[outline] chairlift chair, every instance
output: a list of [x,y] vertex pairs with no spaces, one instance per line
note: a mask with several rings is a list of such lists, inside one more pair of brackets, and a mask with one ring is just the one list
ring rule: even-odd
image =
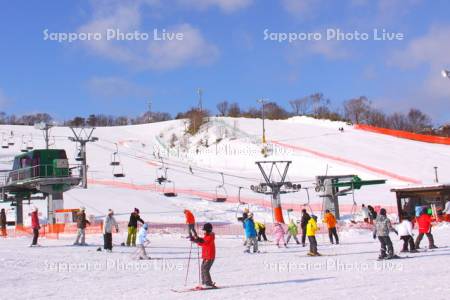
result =
[[33,142],[31,134],[30,137],[27,143],[26,148],[28,150],[32,150],[34,149]]
[[125,177],[124,170],[123,171],[123,166],[120,166],[120,170],[122,171],[119,172],[115,169],[117,169],[116,166],[113,166],[113,176],[117,178],[121,178]]
[[[224,181],[224,175],[225,174],[221,173],[220,174],[222,178],[222,183],[215,188],[215,195],[214,202],[224,202],[226,201],[228,196],[226,188],[224,186],[225,182]],[[219,194],[219,192],[220,191],[223,193]]]
[[[163,189],[163,195],[167,197],[176,197],[177,195],[175,187],[175,183],[173,181],[167,180],[164,182]],[[171,186],[170,190],[166,190],[168,182]]]
[[110,165],[113,166],[119,166],[120,164],[120,158],[118,154],[118,147],[117,143],[115,143],[116,149],[116,151],[111,154],[111,160]]
[[24,135],[22,135],[21,144],[21,152],[28,152],[27,145],[27,144],[24,139]]
[[8,139],[8,145],[10,146],[14,146],[15,142],[14,141],[14,136],[12,132],[11,133],[11,134]]
[[245,202],[241,201],[241,189],[244,187],[239,187],[238,194],[238,205],[236,209],[235,216],[235,218],[239,221],[240,221],[240,217],[238,217],[240,207],[246,205],[248,209],[249,208],[249,204]]
[[2,135],[2,143],[1,147],[4,149],[8,149],[9,147],[8,142],[5,138],[4,133]]

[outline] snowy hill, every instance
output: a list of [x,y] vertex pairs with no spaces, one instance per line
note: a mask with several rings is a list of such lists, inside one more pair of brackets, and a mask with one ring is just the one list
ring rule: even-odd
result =
[[[138,206],[146,219],[157,222],[183,222],[182,208],[189,207],[194,210],[201,220],[230,221],[235,222],[235,214],[238,197],[238,188],[243,186],[241,200],[253,204],[259,218],[271,222],[271,212],[263,208],[270,205],[270,199],[250,190],[249,186],[263,181],[254,160],[274,159],[293,160],[288,175],[290,181],[301,183],[303,187],[313,187],[315,175],[357,174],[364,179],[387,179],[386,185],[364,187],[355,193],[358,206],[362,203],[394,207],[395,196],[389,191],[392,187],[422,183],[432,183],[434,179],[434,166],[438,166],[440,181],[450,181],[450,147],[407,140],[358,130],[344,123],[301,117],[296,117],[288,120],[266,121],[266,134],[273,153],[265,159],[261,153],[261,120],[240,118],[212,118],[196,136],[185,136],[186,120],[178,120],[149,124],[95,129],[93,136],[99,137],[98,142],[88,143],[87,151],[89,190],[75,189],[65,194],[65,207],[72,208],[86,205],[89,214],[104,215],[108,208],[113,208],[120,218],[126,219],[131,209]],[[32,127],[2,125],[0,131],[3,136],[3,143],[13,140],[15,144],[7,149],[0,149],[0,169],[10,169],[13,157],[28,143],[37,148],[45,147],[42,132]],[[76,145],[67,138],[73,135],[69,127],[53,127],[50,133],[51,148],[62,148],[66,150],[71,164],[76,164],[75,158],[79,152]],[[282,196],[282,204],[288,207],[307,203],[306,191]],[[311,205],[314,210],[320,210],[323,201],[310,189]],[[171,182],[165,186],[156,184],[156,178],[164,175],[163,165],[168,168],[166,175]],[[349,212],[352,204],[352,197],[341,198],[344,213]],[[218,195],[228,195],[226,203],[214,203],[209,200],[216,197],[216,189]],[[177,198],[167,198],[162,195],[163,187],[167,192],[175,188],[178,194]],[[110,163],[117,148],[121,165],[113,168]],[[125,178],[115,178],[113,172],[124,172]],[[223,172],[225,190],[219,187],[222,183]],[[43,206],[43,202],[35,201],[36,205]]]

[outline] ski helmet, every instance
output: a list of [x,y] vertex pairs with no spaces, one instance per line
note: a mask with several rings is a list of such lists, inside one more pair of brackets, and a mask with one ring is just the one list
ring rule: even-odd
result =
[[144,224],[143,227],[146,231],[148,228],[148,224]]
[[212,232],[213,227],[211,223],[205,223],[203,226],[203,231],[206,231],[208,233]]

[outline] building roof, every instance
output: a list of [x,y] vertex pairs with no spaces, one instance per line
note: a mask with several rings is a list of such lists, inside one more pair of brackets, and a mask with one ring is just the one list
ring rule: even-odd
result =
[[450,183],[435,183],[437,184],[423,185],[418,185],[410,186],[395,188],[391,189],[391,192],[410,192],[431,191],[435,191],[446,190],[450,191]]

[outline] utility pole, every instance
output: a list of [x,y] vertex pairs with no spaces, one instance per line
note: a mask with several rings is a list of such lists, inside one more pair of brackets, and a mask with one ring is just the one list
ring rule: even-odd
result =
[[435,171],[435,182],[438,183],[439,183],[438,176],[438,170],[437,172],[438,167],[436,166],[434,167]]
[[43,131],[46,148],[47,149],[49,149],[49,130],[54,126],[49,124],[43,122],[35,124],[35,128]]
[[201,112],[202,110],[202,101],[203,91],[200,87],[199,89],[198,87],[197,92],[199,96],[198,104],[198,108]]
[[152,120],[152,102],[150,99],[148,102],[148,118],[149,124]]
[[[80,143],[80,157],[82,162],[81,167],[82,187],[87,190],[87,163],[86,148],[86,144],[89,142],[94,142],[98,141],[98,137],[92,137],[92,134],[95,129],[96,128],[91,128],[90,132],[87,132],[84,127],[80,129],[82,130],[77,134],[74,128],[70,127],[74,135],[74,137],[69,137],[69,140]],[[82,136],[83,132],[85,137]]]
[[262,143],[265,144],[266,144],[265,126],[265,104],[268,102],[263,98],[258,100],[257,99],[257,104],[258,103],[262,105],[262,126],[263,130],[262,135]]

